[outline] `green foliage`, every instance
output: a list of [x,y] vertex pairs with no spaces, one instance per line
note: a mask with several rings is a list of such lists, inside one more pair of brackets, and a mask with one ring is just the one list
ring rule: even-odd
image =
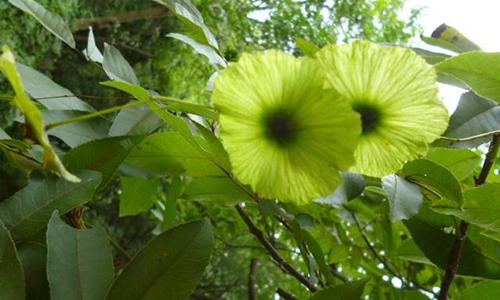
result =
[[[450,258],[455,258],[456,245],[463,242],[456,276],[451,283],[450,299],[497,298],[500,275],[499,176],[498,142],[499,122],[497,53],[482,53],[479,47],[453,27],[442,25],[425,42],[457,53],[451,54],[412,49],[436,69],[442,82],[467,88],[442,137],[419,159],[409,161],[395,174],[377,178],[350,172],[342,172],[343,184],[329,196],[301,206],[266,198],[239,181],[220,135],[219,112],[208,104],[215,77],[243,52],[275,48],[312,58],[324,44],[361,38],[373,41],[403,45],[416,34],[417,11],[402,17],[403,0],[278,1],[216,0],[159,0],[154,3],[135,1],[56,1],[12,0],[0,3],[0,41],[13,47],[2,56],[0,66],[7,80],[0,84],[0,150],[0,299],[272,299],[288,293],[299,299],[417,299],[438,298],[437,289],[447,285],[443,273],[450,269]],[[81,179],[81,183],[71,182],[65,167]],[[492,141],[488,151],[481,145]],[[14,63],[13,54],[23,63]]]

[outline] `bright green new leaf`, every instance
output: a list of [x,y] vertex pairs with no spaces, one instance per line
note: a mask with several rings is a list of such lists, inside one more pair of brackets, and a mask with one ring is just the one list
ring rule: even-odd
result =
[[72,48],[76,47],[74,38],[70,29],[63,19],[59,16],[49,11],[37,2],[33,0],[8,0],[12,5],[18,8],[31,15],[41,24],[49,31]]
[[113,259],[110,245],[106,232],[102,229],[98,227],[86,230],[78,230],[68,225],[61,220],[57,211],[55,211],[52,216],[48,224],[47,237],[47,274],[50,287],[51,300],[85,300],[104,299],[113,280],[114,276]]
[[150,242],[146,247],[133,258],[114,283],[108,295],[107,300],[155,300],[159,299],[172,300],[184,300],[188,298],[200,279],[209,260],[213,245],[213,238],[212,227],[206,219],[183,224],[173,228],[161,234]]
[[139,214],[148,210],[153,205],[157,198],[160,183],[159,179],[147,179],[131,177],[121,177],[121,186],[122,192],[120,196],[120,206],[119,213],[120,217]]
[[111,80],[115,80],[124,82],[136,85],[140,84],[134,70],[131,66],[123,56],[118,49],[106,43],[104,45],[104,54],[102,66],[105,72]]
[[476,167],[480,166],[481,159],[480,155],[470,150],[466,149],[433,148],[432,148],[426,157],[427,159],[447,168],[457,179],[461,181],[467,178],[472,175]]
[[369,279],[363,279],[331,287],[321,290],[317,292],[312,296],[310,300],[361,300],[363,295],[364,289]]
[[500,102],[500,53],[473,52],[469,52],[444,60],[435,66],[437,71],[453,77],[457,79],[466,85],[478,95],[485,98]]
[[423,196],[418,186],[396,175],[390,175],[382,178],[382,186],[388,195],[390,211],[390,218],[393,222],[411,218],[419,212],[423,202]]
[[25,280],[23,271],[15,244],[8,230],[0,220],[0,295],[0,299],[17,300],[25,300]]
[[34,235],[40,230],[45,227],[53,211],[57,209],[62,214],[91,200],[101,178],[99,174],[95,172],[86,171],[77,173],[83,180],[79,183],[73,183],[51,176],[47,178],[32,178],[28,185],[0,204],[0,219],[11,232],[15,239],[24,239]]
[[42,114],[36,105],[31,100],[24,90],[20,74],[17,70],[14,56],[8,47],[3,48],[4,53],[0,57],[0,71],[4,73],[14,90],[16,95],[12,101],[12,104],[18,108],[24,115],[26,119],[27,126],[33,130],[34,135],[44,149],[43,167],[58,174],[67,180],[73,182],[79,182],[80,179],[67,171],[50,144],[50,142],[44,128],[44,122]]

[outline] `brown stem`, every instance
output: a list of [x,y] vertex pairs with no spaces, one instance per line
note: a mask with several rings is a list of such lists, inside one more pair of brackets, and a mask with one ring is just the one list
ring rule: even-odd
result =
[[281,288],[278,288],[276,292],[282,299],[287,300],[297,300],[297,298],[293,295],[290,293],[286,291]]
[[317,289],[313,283],[311,282],[303,275],[286,261],[279,253],[274,247],[265,237],[263,233],[258,229],[244,210],[240,205],[236,205],[235,207],[242,219],[248,227],[250,233],[254,235],[260,243],[269,253],[279,266],[288,273],[294,277],[307,287],[311,292],[315,292]]
[[[452,249],[442,282],[438,300],[447,300],[450,287],[458,270],[462,252],[464,245],[465,245],[469,223],[461,221],[457,229],[456,239]],[[493,165],[495,162],[497,157],[500,144],[500,135],[497,134],[493,136],[492,140],[482,167],[480,174],[475,181],[476,186],[479,186],[485,183]]]
[[250,267],[248,278],[248,299],[251,300],[255,300],[257,299],[256,294],[256,287],[255,280],[258,264],[258,260],[255,258],[253,258],[250,263]]

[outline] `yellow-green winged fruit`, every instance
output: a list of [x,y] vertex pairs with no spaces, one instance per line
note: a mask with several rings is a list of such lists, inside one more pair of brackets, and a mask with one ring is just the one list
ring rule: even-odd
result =
[[334,91],[323,88],[324,77],[317,62],[310,58],[298,58],[277,50],[269,50],[253,54],[243,54],[238,62],[230,64],[228,68],[222,71],[216,80],[213,95],[213,104],[220,111],[221,138],[231,160],[233,172],[240,181],[251,186],[262,197],[303,204],[331,193],[341,182],[338,170],[347,170],[354,162],[354,153],[361,130],[360,118],[351,108],[348,102],[339,97]]
[[448,111],[438,97],[438,85],[434,69],[410,49],[395,47],[387,48],[365,41],[356,41],[351,44],[338,46],[330,45],[323,48],[317,55],[318,60],[325,73],[327,87],[332,88],[350,102],[353,109],[358,112],[362,120],[362,133],[355,154],[356,163],[351,170],[372,176],[381,177],[398,171],[404,163],[425,154],[429,144],[441,135],[447,128],[449,117]]

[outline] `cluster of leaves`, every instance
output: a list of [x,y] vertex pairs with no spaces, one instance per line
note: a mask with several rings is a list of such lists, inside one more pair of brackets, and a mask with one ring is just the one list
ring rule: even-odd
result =
[[[495,223],[499,202],[500,165],[496,156],[500,126],[498,54],[485,53],[451,27],[444,26],[424,41],[455,52],[454,56],[414,49],[436,67],[442,81],[470,89],[463,96],[444,137],[438,141],[425,158],[410,162],[397,174],[380,179],[349,173],[344,174],[345,184],[322,202],[300,207],[258,198],[231,176],[229,160],[216,135],[217,112],[209,106],[158,95],[141,87],[140,78],[118,49],[108,44],[98,48],[89,34],[84,52],[89,63],[103,70],[110,81],[102,82],[102,89],[111,89],[129,102],[99,111],[38,71],[13,61],[12,53],[6,50],[0,59],[0,68],[14,88],[15,94],[2,95],[1,99],[17,107],[25,117],[17,120],[27,128],[24,140],[11,138],[12,131],[0,131],[0,148],[12,165],[29,174],[27,184],[5,199],[0,206],[0,281],[4,287],[0,292],[1,299],[186,299],[262,297],[268,299],[276,296],[321,299],[360,299],[364,293],[372,299],[424,299],[435,294],[461,229],[457,224],[469,224],[467,237],[463,237],[463,253],[452,295],[462,294],[462,300],[499,294],[500,260],[498,253],[500,227]],[[120,196],[119,213],[106,222],[114,222],[118,218],[148,212],[152,215],[151,230],[139,234],[156,236],[151,242],[125,249],[96,224],[103,219],[82,219],[82,206],[105,192]],[[178,15],[190,31],[172,36],[187,43],[219,68],[223,68],[228,59],[197,9],[188,1],[159,1]],[[13,4],[35,16],[44,26],[75,50],[72,33],[57,17],[32,0],[10,0]],[[483,164],[480,150],[470,150],[491,140],[496,137]],[[301,12],[292,2],[282,10],[290,9],[294,17]],[[89,204],[92,216],[100,212],[98,203]],[[303,31],[306,36],[322,42],[313,32]],[[256,29],[256,39],[264,39]]]

